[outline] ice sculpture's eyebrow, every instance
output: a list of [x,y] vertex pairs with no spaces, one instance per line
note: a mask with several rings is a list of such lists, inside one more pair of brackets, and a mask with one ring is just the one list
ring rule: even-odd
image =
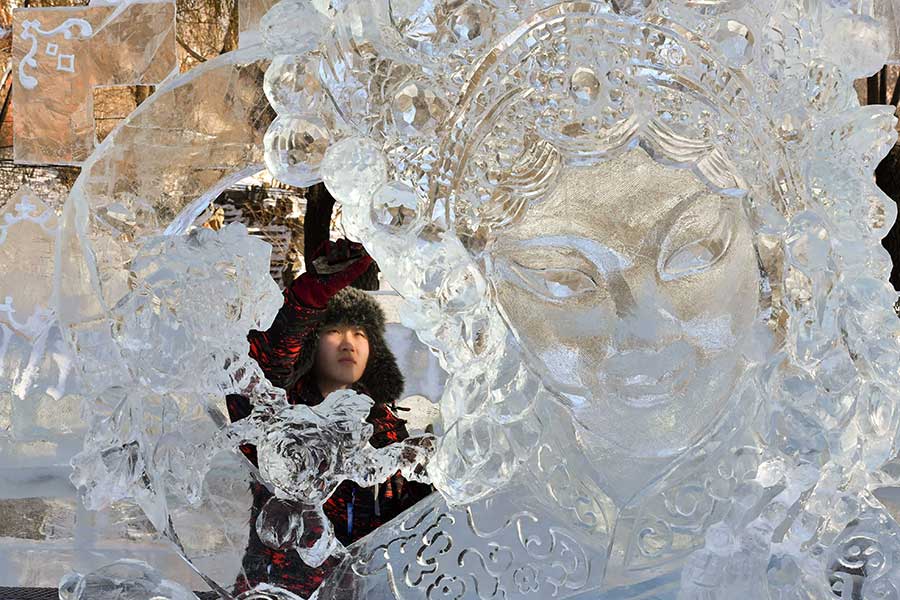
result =
[[610,273],[627,269],[632,266],[632,262],[624,255],[595,240],[578,236],[542,236],[518,242],[519,246],[524,248],[547,247],[565,250],[574,249],[578,251],[595,265],[600,273]]

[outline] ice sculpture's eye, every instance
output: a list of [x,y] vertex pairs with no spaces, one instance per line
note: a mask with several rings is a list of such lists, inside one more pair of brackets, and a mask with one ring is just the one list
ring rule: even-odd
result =
[[525,251],[508,260],[506,271],[513,283],[545,299],[553,301],[561,301],[585,295],[597,289],[600,276],[595,266],[579,252],[571,249],[551,247],[529,247]]
[[730,207],[714,207],[707,205],[705,211],[696,206],[688,209],[678,218],[661,245],[657,267],[660,278],[665,282],[700,273],[714,265],[725,255],[731,243],[735,227],[735,210]]
[[555,299],[566,299],[589,293],[597,288],[597,284],[592,277],[576,269],[533,269],[515,263],[510,267],[527,285],[531,290],[543,296]]

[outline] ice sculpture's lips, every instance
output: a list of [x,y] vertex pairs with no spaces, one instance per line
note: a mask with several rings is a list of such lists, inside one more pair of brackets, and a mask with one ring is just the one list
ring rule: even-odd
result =
[[666,402],[689,382],[690,377],[697,360],[697,351],[686,342],[675,342],[658,351],[647,351],[643,350],[620,352],[613,355],[602,364],[603,377],[610,393],[629,405],[642,408],[658,405]]

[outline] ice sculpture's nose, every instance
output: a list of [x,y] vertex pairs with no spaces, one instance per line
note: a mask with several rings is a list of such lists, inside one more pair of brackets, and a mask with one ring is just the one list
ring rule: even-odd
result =
[[635,286],[629,283],[623,275],[619,275],[612,286],[612,293],[618,318],[615,323],[613,346],[617,351],[638,350],[651,350],[663,348],[679,337],[681,329],[678,320],[669,309],[668,304],[661,296],[655,283],[651,281],[644,281]]

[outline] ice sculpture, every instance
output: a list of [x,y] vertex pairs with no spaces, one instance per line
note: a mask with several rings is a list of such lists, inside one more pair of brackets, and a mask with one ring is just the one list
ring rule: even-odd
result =
[[165,579],[149,565],[140,561],[125,559],[103,567],[86,575],[71,573],[64,578],[60,585],[60,600],[118,600],[124,598],[131,600],[196,600],[197,596],[176,583]]
[[896,0],[874,0],[872,9],[874,16],[887,26],[891,42],[891,51],[887,60],[888,64],[897,64],[900,60],[900,3]]
[[[157,531],[169,537],[189,560],[191,556],[180,521],[190,522],[190,508],[199,509],[211,495],[204,491],[205,478],[224,448],[235,447],[236,434],[222,430],[225,418],[220,411],[217,390],[250,387],[262,377],[255,363],[244,353],[242,332],[259,326],[280,304],[279,289],[267,272],[271,246],[248,235],[243,225],[233,224],[217,232],[201,227],[184,236],[158,236],[144,239],[130,264],[132,290],[111,310],[111,339],[128,371],[116,373],[100,362],[105,356],[82,364],[82,382],[89,401],[82,411],[89,426],[82,451],[73,460],[72,482],[80,489],[86,507],[101,509],[122,498],[136,501]],[[207,319],[212,310],[218,318]],[[82,348],[82,359],[90,351]]]
[[257,411],[242,427],[255,428],[258,433],[243,437],[256,440],[261,476],[273,486],[275,494],[262,508],[256,523],[257,532],[265,544],[275,548],[289,547],[295,549],[306,564],[317,568],[340,547],[322,506],[343,480],[352,480],[364,487],[376,485],[398,471],[409,480],[427,481],[424,467],[433,444],[433,437],[429,435],[408,438],[402,442],[377,449],[368,444],[374,428],[366,419],[373,404],[373,399],[348,390],[331,393],[317,406],[289,405],[272,414]]
[[[327,538],[304,540],[306,519],[323,526],[315,507],[334,479],[306,469],[295,438],[325,417],[288,407],[242,352],[246,328],[265,326],[278,302],[263,274],[266,255],[239,232],[183,235],[216,189],[260,157],[253,135],[268,124],[263,157],[275,176],[301,186],[322,179],[341,204],[344,228],[364,244],[407,304],[404,317],[450,373],[440,404],[443,422],[427,472],[441,493],[352,546],[319,597],[482,598],[505,596],[633,598],[890,597],[899,593],[895,566],[896,525],[874,491],[897,484],[899,324],[892,307],[898,296],[886,282],[891,260],[879,242],[896,218],[896,206],[874,186],[871,172],[896,139],[893,107],[859,107],[851,81],[881,68],[890,48],[881,23],[843,2],[790,0],[520,1],[499,7],[486,2],[317,2],[282,0],[259,24],[271,62],[263,82],[235,76],[237,110],[254,125],[219,170],[191,171],[217,136],[178,136],[178,117],[164,108],[192,84],[189,74],[160,90],[93,154],[63,213],[56,271],[56,311],[79,360],[93,426],[78,464],[78,480],[97,502],[126,493],[138,498],[160,530],[168,530],[169,490],[185,505],[197,496],[191,489],[215,453],[251,439],[261,448],[259,480],[284,495],[260,517],[269,543],[314,548],[313,563],[331,551]],[[230,391],[244,392],[257,404],[257,419],[227,427],[213,398]],[[316,430],[336,466],[339,452],[358,446],[360,400],[347,397],[346,439]],[[141,169],[138,152],[142,139],[169,139],[192,151]],[[264,51],[247,49],[207,66],[197,77],[250,72]],[[255,110],[254,84],[263,86],[278,118]],[[182,181],[194,192],[168,195],[163,186]],[[162,114],[174,116],[165,132],[152,125]],[[393,468],[410,468],[400,451]],[[147,169],[166,170],[164,184]]]
[[96,86],[159,84],[177,69],[175,38],[175,4],[170,2],[125,2],[120,6],[101,6],[49,8],[22,8],[14,10],[13,37],[14,63],[18,64],[13,82],[18,116],[14,123],[14,159],[20,163],[78,164],[86,159],[95,147],[93,92]]
[[57,218],[54,205],[45,202],[29,188],[23,186],[6,203],[0,213],[0,262],[3,266],[3,277],[0,283],[0,408],[9,420],[4,425],[11,435],[5,450],[11,455],[16,454],[13,442],[30,441],[36,432],[51,427],[65,429],[68,424],[52,418],[53,414],[75,404],[68,395],[72,392],[73,364],[71,353],[61,336],[52,307],[54,245],[57,232]]
[[[28,188],[21,188],[8,202],[0,215],[0,261],[4,266],[4,282],[0,287],[0,294],[4,299],[0,309],[0,328],[4,358],[10,348],[19,345],[15,341],[29,341],[28,358],[23,355],[17,366],[8,365],[4,371],[9,373],[9,378],[4,377],[5,388],[21,400],[32,388],[43,358],[52,321],[49,306],[53,275],[52,258],[56,228],[56,214],[49,208]],[[65,387],[65,373],[61,372],[55,389],[60,390]],[[13,362],[12,351],[6,361]],[[53,394],[58,400],[61,393]]]

